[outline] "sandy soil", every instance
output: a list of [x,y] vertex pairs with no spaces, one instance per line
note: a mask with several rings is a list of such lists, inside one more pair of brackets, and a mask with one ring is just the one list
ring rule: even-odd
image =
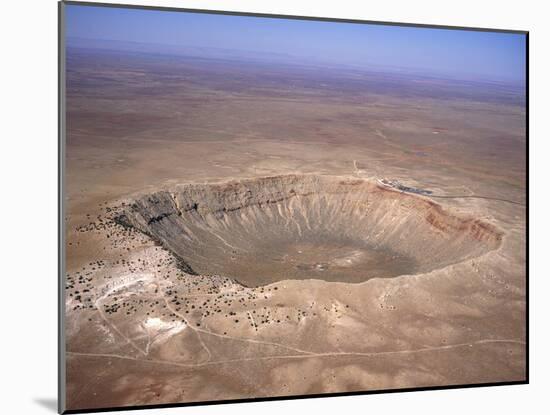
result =
[[[412,75],[387,75],[332,68],[311,68],[186,58],[151,57],[146,55],[72,50],[68,54],[68,118],[66,196],[66,276],[67,406],[73,409],[387,389],[410,387],[517,381],[525,380],[526,213],[525,206],[525,110],[521,92],[508,86],[429,79],[417,83]],[[378,179],[386,178],[433,192],[430,196],[396,195],[431,202],[451,217],[467,217],[489,226],[500,237],[498,243],[425,271],[416,262],[392,264],[393,252],[386,251],[372,261],[360,262],[356,280],[324,280],[318,266],[359,258],[355,244],[295,238],[274,249],[277,254],[248,267],[262,255],[242,253],[231,270],[232,250],[214,252],[203,237],[189,244],[202,271],[195,276],[181,259],[185,256],[138,228],[123,226],[114,221],[141,197],[184,184],[203,185],[282,175],[356,178],[380,189]],[[438,233],[438,224],[422,214],[414,223],[453,243],[455,234]],[[382,269],[374,278],[362,278],[361,266]],[[437,257],[419,237],[414,250]],[[283,261],[275,271],[268,264],[276,258]],[[234,278],[246,274],[249,283],[239,284]]]

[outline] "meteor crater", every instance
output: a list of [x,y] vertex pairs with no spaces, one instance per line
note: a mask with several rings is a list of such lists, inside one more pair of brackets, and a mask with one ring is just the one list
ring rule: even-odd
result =
[[334,176],[306,175],[285,175],[227,182],[216,184],[184,184],[137,197],[119,218],[121,223],[135,228],[151,237],[180,259],[183,269],[190,274],[227,276],[246,286],[257,287],[288,279],[314,279],[353,283],[358,283],[374,278],[386,278],[424,273],[479,256],[498,247],[503,235],[490,224],[475,218],[453,214],[426,198],[393,190],[364,179]]

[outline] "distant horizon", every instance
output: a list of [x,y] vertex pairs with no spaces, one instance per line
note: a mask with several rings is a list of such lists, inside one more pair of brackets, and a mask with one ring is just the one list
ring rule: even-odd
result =
[[[132,54],[161,55],[166,57],[195,58],[215,60],[233,60],[248,63],[272,63],[278,65],[288,66],[336,69],[365,73],[380,73],[398,76],[408,76],[414,78],[424,78],[454,82],[469,82],[485,84],[496,84],[525,90],[525,82],[519,80],[503,79],[495,79],[485,76],[466,75],[456,76],[449,74],[425,71],[421,68],[404,68],[392,66],[385,66],[376,64],[360,65],[348,63],[307,60],[291,60],[294,56],[286,54],[260,51],[247,51],[215,47],[203,48],[191,45],[173,45],[133,41],[125,41],[102,39],[70,38],[72,40],[95,42],[133,43],[136,48],[123,48],[111,45],[74,44],[70,42],[66,44],[68,48],[109,52],[118,52]],[[144,46],[163,46],[165,49],[145,49]],[[208,53],[215,51],[219,53]]]
[[[285,64],[343,66],[360,70],[389,70],[395,73],[404,73],[468,81],[492,81],[525,87],[525,34],[451,29],[415,27],[366,23],[362,24],[335,22],[197,13],[180,11],[149,10],[126,8],[109,8],[90,5],[67,5],[67,46],[99,48],[90,44],[105,42],[118,43],[111,49],[132,52],[180,53],[186,49],[201,49],[209,51],[233,52],[236,58],[269,56],[283,58]],[[145,50],[131,49],[130,44],[142,46]],[[216,57],[211,53],[205,53],[210,57]],[[219,58],[229,58],[225,54]]]

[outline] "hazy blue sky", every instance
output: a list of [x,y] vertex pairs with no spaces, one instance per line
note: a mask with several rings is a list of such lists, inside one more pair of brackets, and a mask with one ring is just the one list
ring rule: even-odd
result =
[[90,39],[128,41],[170,45],[213,47],[239,51],[264,52],[291,55],[298,61],[302,59],[354,65],[398,68],[409,70],[423,70],[427,72],[455,77],[480,77],[501,80],[524,81],[525,63],[525,36],[520,34],[499,33],[356,24],[217,15],[118,8],[107,8],[88,6],[68,5],[66,9],[67,37]]

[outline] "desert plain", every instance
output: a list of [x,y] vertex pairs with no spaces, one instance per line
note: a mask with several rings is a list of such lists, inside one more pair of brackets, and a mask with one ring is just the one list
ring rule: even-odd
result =
[[67,48],[66,102],[64,264],[67,409],[84,409],[426,387],[525,381],[526,377],[526,131],[525,90],[503,82],[447,79],[414,73],[273,60],[207,56],[197,53],[163,54],[102,49]]

